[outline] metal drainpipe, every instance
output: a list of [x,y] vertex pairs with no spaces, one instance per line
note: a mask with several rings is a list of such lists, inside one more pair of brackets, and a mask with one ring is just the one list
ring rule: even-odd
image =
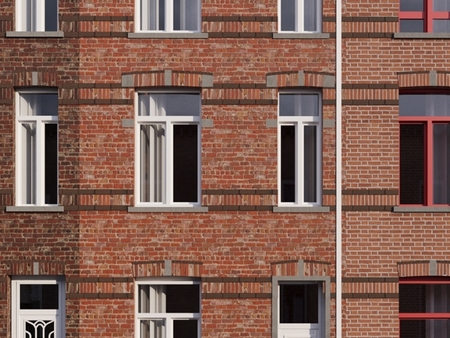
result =
[[342,0],[336,0],[336,338],[342,338]]

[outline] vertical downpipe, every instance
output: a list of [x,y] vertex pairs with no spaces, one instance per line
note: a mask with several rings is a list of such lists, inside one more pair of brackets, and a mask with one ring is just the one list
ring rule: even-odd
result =
[[336,338],[342,338],[342,0],[336,0]]

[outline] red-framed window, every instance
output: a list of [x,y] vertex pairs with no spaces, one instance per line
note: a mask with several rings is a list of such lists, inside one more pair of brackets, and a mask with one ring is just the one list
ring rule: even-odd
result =
[[410,277],[406,278],[401,278],[399,282],[399,310],[400,332],[400,338],[441,338],[450,336],[450,278],[444,277]]
[[450,205],[450,94],[444,93],[430,93],[410,92],[399,95],[400,147],[400,205]]
[[450,0],[400,0],[400,10],[399,14],[400,26],[400,32],[450,32]]

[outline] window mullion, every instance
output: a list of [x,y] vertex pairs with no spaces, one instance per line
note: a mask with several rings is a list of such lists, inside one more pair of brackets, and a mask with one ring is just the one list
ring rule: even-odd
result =
[[45,31],[45,0],[34,0],[35,6],[35,12],[31,11],[31,18],[32,22],[34,21],[33,27],[32,30],[39,31]]
[[35,177],[36,181],[34,186],[35,186],[35,197],[36,199],[35,204],[40,205],[44,204],[45,184],[45,150],[45,123],[38,120],[36,123],[36,148],[34,154],[34,159],[36,163],[36,172]]
[[165,0],[165,13],[164,11],[165,19],[165,30],[168,31],[174,31],[173,16],[173,0]]
[[427,121],[425,125],[426,125],[425,136],[425,164],[425,168],[424,168],[426,184],[425,185],[425,204],[430,205],[434,204],[433,195],[433,135],[433,124],[431,121]]
[[432,20],[433,12],[433,0],[427,0],[424,2],[426,2],[424,10],[425,12],[424,18],[425,22],[424,22],[426,30],[424,31],[429,32],[433,32],[433,18]]
[[163,178],[163,183],[165,187],[163,190],[163,199],[164,203],[169,204],[173,204],[173,178],[174,180],[173,173],[174,150],[173,129],[173,122],[167,122],[166,127],[166,141],[165,146],[166,166],[165,175]]
[[296,3],[296,12],[297,20],[295,20],[296,28],[296,32],[304,32],[304,0],[297,0]]
[[304,186],[303,177],[304,169],[303,158],[300,157],[304,155],[304,145],[302,141],[304,133],[304,124],[298,121],[295,125],[296,132],[295,135],[295,143],[296,147],[295,154],[295,196],[295,202],[298,204],[303,204],[304,200]]

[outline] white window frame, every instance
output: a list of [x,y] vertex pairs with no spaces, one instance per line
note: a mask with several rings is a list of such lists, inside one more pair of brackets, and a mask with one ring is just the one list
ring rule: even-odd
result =
[[[280,91],[279,96],[286,94],[302,95],[303,94],[313,94],[318,95],[319,104],[318,109],[318,116],[280,116],[280,103],[278,106],[278,189],[278,201],[279,206],[305,206],[312,207],[321,205],[322,179],[322,94],[318,91],[311,91],[303,90],[301,91]],[[294,126],[296,131],[296,139],[295,141],[297,150],[295,153],[295,202],[281,202],[282,195],[281,164],[281,126]],[[316,186],[316,202],[304,202],[304,167],[302,159],[302,155],[304,151],[303,137],[304,133],[303,131],[305,126],[316,126],[316,150],[317,154],[316,163],[316,175],[317,179]]]
[[[63,277],[35,276],[30,277],[13,277],[11,282],[12,290],[11,288],[12,302],[11,306],[12,312],[12,338],[21,338],[26,337],[24,328],[26,320],[53,320],[55,323],[55,334],[53,338],[61,338],[65,337],[65,283]],[[54,285],[58,285],[58,309],[49,309],[45,310],[33,309],[30,310],[20,309],[20,286],[23,284]]]
[[319,33],[323,30],[321,29],[322,25],[322,0],[315,0],[316,2],[317,11],[316,15],[317,29],[313,31],[309,31],[304,29],[304,17],[305,19],[304,10],[304,0],[296,0],[295,17],[295,30],[291,31],[281,29],[282,20],[281,15],[281,1],[283,0],[278,0],[278,29],[279,33]]
[[[143,320],[155,319],[164,320],[166,324],[166,334],[164,338],[173,338],[173,320],[197,320],[198,326],[198,338],[201,338],[201,282],[193,280],[182,278],[159,279],[137,278],[135,285],[135,338],[141,338],[140,325],[140,321]],[[199,285],[199,313],[139,313],[139,285]]]
[[[197,15],[198,21],[196,30],[174,30],[173,5],[173,0],[165,0],[165,9],[164,18],[165,26],[164,30],[154,29],[156,30],[147,30],[142,28],[142,24],[141,20],[145,20],[140,16],[144,11],[144,7],[149,7],[148,2],[149,0],[136,0],[135,5],[135,22],[136,32],[157,32],[161,33],[165,32],[170,33],[193,33],[200,32],[201,28],[201,0],[197,0]],[[186,7],[186,3],[192,0],[180,0],[185,8]],[[147,13],[146,20],[151,20]]]
[[[30,6],[34,6],[34,10],[27,8],[27,0],[16,0],[15,13],[16,11],[16,31],[42,32],[46,31],[45,28],[45,0],[30,0]],[[29,14],[31,22],[31,27],[27,30],[27,17]],[[56,16],[57,29],[58,31],[59,24],[58,15]],[[59,13],[58,1],[57,0],[56,9],[57,13]],[[31,12],[28,13],[28,9]]]
[[[22,90],[15,93],[16,111],[16,137],[16,188],[16,206],[56,206],[57,204],[45,204],[45,124],[56,124],[58,128],[58,116],[44,115],[39,116],[35,115],[21,115],[21,106],[27,104],[22,95],[31,94],[53,94],[58,95],[56,90]],[[34,185],[35,191],[34,190],[35,199],[35,203],[26,203],[26,194],[25,190],[32,190],[32,187],[27,188],[22,176],[25,169],[23,157],[27,151],[22,139],[22,123],[35,123],[36,127],[36,153],[34,154],[36,165],[36,176]],[[55,188],[58,190],[58,186]]]
[[[158,90],[154,91],[140,91],[135,93],[135,142],[136,146],[135,159],[135,207],[160,207],[164,206],[183,207],[195,207],[201,205],[201,111],[201,93],[197,90],[163,90],[165,91]],[[165,124],[166,128],[166,142],[164,151],[166,168],[162,182],[164,186],[163,200],[160,202],[141,202],[141,166],[140,155],[141,151],[140,134],[140,125],[153,124],[155,123]],[[173,189],[174,184],[173,171],[173,129],[174,125],[197,125],[197,184],[197,202],[174,202]],[[139,116],[139,94],[198,94],[199,105],[200,109],[197,116]]]

